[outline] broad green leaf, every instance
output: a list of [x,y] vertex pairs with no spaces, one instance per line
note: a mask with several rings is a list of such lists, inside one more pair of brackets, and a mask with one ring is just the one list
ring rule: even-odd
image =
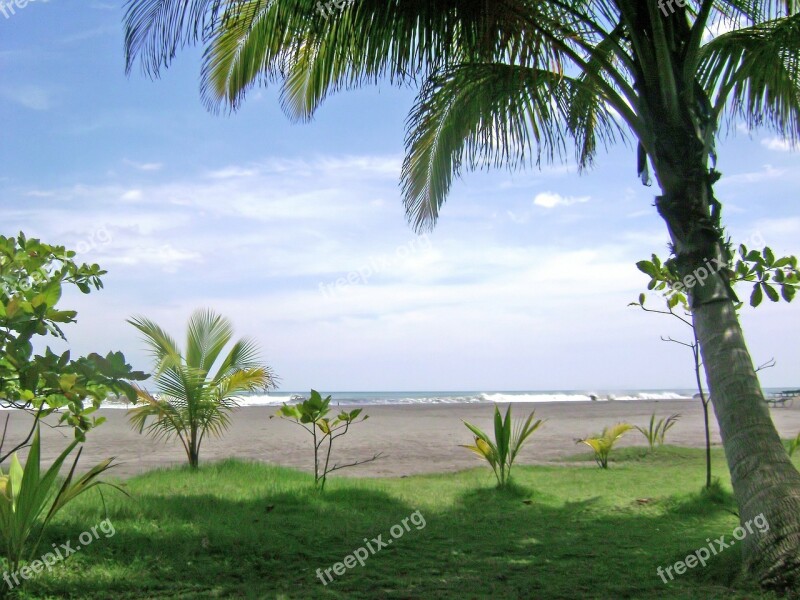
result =
[[750,304],[752,307],[756,307],[762,302],[763,296],[760,284],[756,284],[753,289],[750,299]]
[[780,299],[779,294],[775,288],[767,284],[763,284],[764,291],[769,299],[773,302],[779,302]]

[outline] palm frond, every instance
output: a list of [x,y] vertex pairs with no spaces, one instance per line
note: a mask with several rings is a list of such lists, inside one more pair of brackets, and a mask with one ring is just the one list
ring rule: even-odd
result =
[[126,52],[126,71],[130,72],[137,57],[139,58],[144,72],[152,76],[157,76],[162,68],[168,67],[179,49],[202,39],[211,27],[223,4],[229,4],[220,0],[128,0],[124,19],[126,28],[125,48]]
[[[213,378],[215,382],[220,381],[234,371],[239,370],[245,370],[258,368],[262,366],[259,348],[254,340],[246,338],[242,338],[233,345],[228,353],[221,362]],[[274,387],[273,376],[268,371],[267,373],[269,379],[264,387]]]
[[188,425],[184,420],[185,407],[180,407],[180,401],[176,403],[176,398],[156,398],[145,390],[139,390],[139,399],[142,404],[129,410],[128,415],[129,422],[140,434],[146,430],[156,439],[168,439],[173,435],[177,435],[183,439],[183,435],[188,429]]
[[156,363],[155,373],[159,373],[165,369],[171,366],[180,364],[182,360],[179,348],[175,339],[171,336],[157,324],[151,320],[141,316],[136,316],[126,321],[144,334],[144,340],[148,347],[150,352]]
[[203,378],[208,374],[222,351],[232,338],[233,334],[233,328],[231,322],[226,318],[219,315],[208,309],[202,309],[194,312],[190,318],[187,328],[186,357],[185,361],[187,366],[203,374]]
[[510,168],[535,161],[539,162],[543,153],[549,161],[565,155],[567,134],[566,128],[567,103],[571,79],[549,71],[499,64],[469,64],[452,68],[444,76],[431,78],[423,88],[417,103],[408,119],[409,133],[406,142],[407,154],[403,167],[403,186],[407,218],[418,229],[429,228],[435,224],[454,177],[459,175],[465,165],[468,169],[504,165]]
[[724,19],[726,24],[732,27],[740,25],[742,21],[750,25],[794,14],[800,10],[800,1],[796,0],[714,0],[714,11]]
[[265,5],[249,1],[235,18],[226,19],[212,37],[204,57],[202,88],[207,101],[211,103],[223,101],[235,108],[252,85],[260,81],[280,80],[284,81],[282,97],[284,108],[294,118],[307,120],[330,93],[384,80],[400,84],[414,81],[447,62],[484,59],[499,56],[529,57],[538,37],[530,33],[521,12],[508,8],[525,3],[518,0],[484,0],[466,3],[455,0],[358,0],[327,16],[315,0],[275,0]]
[[242,393],[266,389],[270,382],[270,377],[267,369],[260,367],[255,368],[243,369],[237,369],[220,381],[216,383],[214,392],[217,399],[221,402],[238,398]]
[[699,78],[703,87],[715,96],[714,108],[718,116],[726,108],[732,117],[741,119],[751,128],[765,127],[794,142],[800,141],[800,13],[792,16],[769,21],[729,32],[716,37],[699,50]]

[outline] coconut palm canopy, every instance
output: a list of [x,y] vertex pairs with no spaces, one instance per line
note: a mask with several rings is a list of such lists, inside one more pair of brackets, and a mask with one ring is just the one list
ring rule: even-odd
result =
[[[695,131],[707,155],[713,155],[715,135],[724,115],[740,119],[750,127],[766,127],[791,140],[800,138],[798,75],[800,68],[800,20],[797,1],[688,1],[684,10],[671,0],[658,2],[560,1],[359,0],[328,16],[314,0],[254,0],[242,2],[138,0],[128,4],[127,64],[130,70],[138,57],[144,70],[153,76],[170,63],[183,43],[202,41],[206,48],[201,76],[203,97],[211,108],[237,108],[254,85],[275,83],[281,86],[283,108],[292,119],[307,120],[331,92],[381,81],[418,85],[420,92],[408,120],[407,154],[402,176],[408,217],[418,228],[434,225],[455,176],[463,169],[506,166],[512,168],[544,160],[565,158],[572,149],[581,168],[590,165],[598,149],[631,133],[640,146],[639,170],[648,169],[644,157],[657,158],[658,126]],[[682,105],[690,106],[693,123],[683,123]]]

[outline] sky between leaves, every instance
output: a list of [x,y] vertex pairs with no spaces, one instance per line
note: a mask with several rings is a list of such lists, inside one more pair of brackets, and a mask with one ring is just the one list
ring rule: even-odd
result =
[[[198,96],[199,50],[186,50],[159,81],[124,74],[122,2],[37,0],[7,19],[0,13],[0,201],[4,235],[19,231],[79,250],[79,259],[106,267],[105,290],[87,297],[71,293],[62,303],[79,310],[79,322],[67,331],[75,353],[122,349],[138,369],[150,366],[143,345],[125,319],[134,314],[147,315],[180,337],[191,310],[207,306],[233,318],[238,334],[256,337],[286,390],[450,390],[651,389],[693,386],[689,351],[660,341],[659,335],[686,335],[680,327],[627,306],[648,281],[633,265],[653,252],[666,256],[667,234],[652,205],[654,192],[637,181],[633,149],[621,144],[599,158],[595,169],[579,177],[570,164],[516,172],[471,173],[455,185],[435,231],[420,239],[405,222],[399,185],[406,114],[413,104],[413,91],[382,86],[337,95],[325,104],[312,124],[291,124],[281,112],[274,88],[255,90],[237,115],[214,116],[205,111]],[[797,153],[774,136],[734,129],[719,145],[719,166],[724,176],[717,188],[734,241],[767,243],[778,253],[800,254]],[[765,305],[742,314],[747,338],[756,362],[775,358],[778,366],[763,373],[764,386],[799,385],[798,304]]]

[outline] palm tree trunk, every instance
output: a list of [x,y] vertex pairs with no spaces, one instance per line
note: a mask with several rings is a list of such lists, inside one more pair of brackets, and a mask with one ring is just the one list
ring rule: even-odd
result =
[[[711,390],[711,399],[719,425],[735,495],[739,504],[740,522],[744,528],[758,517],[763,526],[742,540],[745,566],[758,577],[761,584],[767,587],[796,589],[800,582],[800,477],[787,454],[772,421],[739,324],[733,303],[729,301],[707,304],[694,309],[693,316],[701,346],[707,376]],[[769,530],[761,534],[768,524]]]
[[189,462],[191,468],[197,468],[199,464],[199,444],[197,434],[197,427],[194,425],[192,425],[190,433],[189,448]]
[[[719,205],[714,198],[712,186],[718,175],[700,162],[692,168],[687,166],[691,153],[686,152],[660,165],[659,180],[665,194],[657,199],[657,208],[667,224],[673,244],[675,266],[682,283],[694,275],[696,282],[684,284],[691,300],[693,321],[710,390],[711,401],[719,426],[741,522],[747,533],[740,543],[745,568],[765,587],[780,589],[800,589],[800,475],[791,462],[771,419],[738,319],[734,304],[736,297],[731,288],[727,271],[728,258],[720,222]],[[702,274],[705,280],[698,283],[697,274]]]

